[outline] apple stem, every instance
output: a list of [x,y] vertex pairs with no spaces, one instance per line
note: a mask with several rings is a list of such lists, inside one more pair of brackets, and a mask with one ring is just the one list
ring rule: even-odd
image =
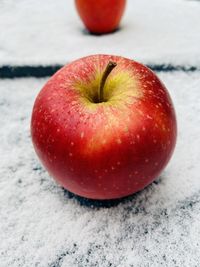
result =
[[108,77],[111,72],[117,65],[117,63],[112,61],[109,61],[108,65],[107,65],[105,70],[103,74],[100,82],[99,93],[99,103],[103,102],[104,101],[103,96],[103,92],[104,86],[106,82],[107,77]]

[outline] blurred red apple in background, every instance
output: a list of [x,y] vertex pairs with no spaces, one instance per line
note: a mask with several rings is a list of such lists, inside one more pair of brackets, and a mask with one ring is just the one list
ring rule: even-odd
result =
[[48,171],[63,187],[78,195],[94,199],[110,199],[124,197],[142,189],[158,177],[168,162],[175,147],[177,128],[174,108],[170,97],[164,85],[152,71],[141,64],[129,59],[117,56],[101,55],[93,55],[75,61],[67,65],[57,72],[46,84],[38,95],[33,108],[31,126],[32,140],[37,154]]
[[121,18],[124,12],[126,1],[127,0],[75,0],[76,7],[79,14],[83,22],[88,30],[92,33],[100,34],[112,32],[118,28]]

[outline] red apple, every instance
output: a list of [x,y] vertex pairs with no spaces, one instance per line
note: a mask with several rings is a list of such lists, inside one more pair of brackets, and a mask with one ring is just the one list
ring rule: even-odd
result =
[[158,177],[170,158],[175,146],[177,130],[175,113],[171,99],[164,85],[152,71],[143,65],[132,60],[118,56],[100,55],[93,55],[75,61],[59,70],[46,84],[38,95],[33,108],[31,127],[32,139],[36,152],[44,165],[51,175],[65,188],[78,195],[93,199],[112,199],[127,196],[142,189]]
[[76,3],[77,10],[83,22],[88,30],[92,33],[101,34],[111,32],[117,29],[119,25],[122,16],[125,8],[126,0],[75,0],[75,5]]

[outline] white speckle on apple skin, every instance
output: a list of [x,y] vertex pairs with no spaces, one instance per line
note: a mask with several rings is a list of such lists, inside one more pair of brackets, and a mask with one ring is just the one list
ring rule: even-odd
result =
[[119,138],[115,141],[119,144],[123,143],[122,142],[120,138]]
[[115,167],[113,166],[110,167],[112,168],[110,169],[115,170]]
[[146,131],[146,129],[143,125],[142,130],[142,131]]
[[158,166],[158,162],[155,162],[154,165],[157,166]]
[[162,146],[163,151],[164,150],[166,150],[166,145],[164,143]]
[[116,187],[116,184],[113,184],[112,187],[116,189],[117,185]]
[[148,163],[149,161],[149,159],[147,157],[145,160],[145,163]]
[[73,146],[74,146],[74,142],[71,142],[70,145]]
[[168,103],[165,104],[169,107],[170,107],[170,104]]
[[153,143],[156,144],[157,142],[157,140],[155,139],[153,139]]
[[152,117],[147,114],[146,116],[147,118],[152,120]]
[[74,155],[70,152],[69,155],[71,157]]
[[122,163],[119,161],[118,160],[117,165],[120,165]]
[[134,145],[135,143],[135,141],[131,141],[130,144],[130,145]]
[[103,171],[106,173],[109,171],[106,169]]
[[136,136],[138,140],[140,139],[140,135],[138,133]]
[[134,171],[134,174],[138,174],[138,171]]
[[156,122],[155,124],[155,128],[158,128],[158,124]]
[[60,132],[60,130],[61,129],[57,128],[57,132]]
[[83,133],[82,131],[80,136],[82,140],[84,136],[84,132]]

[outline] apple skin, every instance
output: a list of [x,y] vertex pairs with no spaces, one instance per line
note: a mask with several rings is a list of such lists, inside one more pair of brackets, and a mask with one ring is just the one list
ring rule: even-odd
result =
[[120,21],[125,9],[126,1],[127,0],[97,0],[99,1],[91,0],[75,0],[75,4],[78,12],[86,28],[92,33],[98,34],[102,34],[112,32],[118,28]]
[[[37,97],[33,108],[31,126],[31,136],[36,153],[47,170],[64,188],[78,195],[93,199],[109,199],[120,198],[134,193],[141,190],[159,176],[171,157],[176,143],[177,127],[175,113],[171,99],[164,85],[152,71],[143,65],[132,60],[118,56],[102,55],[92,55],[75,61],[65,66],[50,78]],[[102,75],[109,61],[118,63],[108,77],[104,89],[104,102],[98,103],[94,101]]]

